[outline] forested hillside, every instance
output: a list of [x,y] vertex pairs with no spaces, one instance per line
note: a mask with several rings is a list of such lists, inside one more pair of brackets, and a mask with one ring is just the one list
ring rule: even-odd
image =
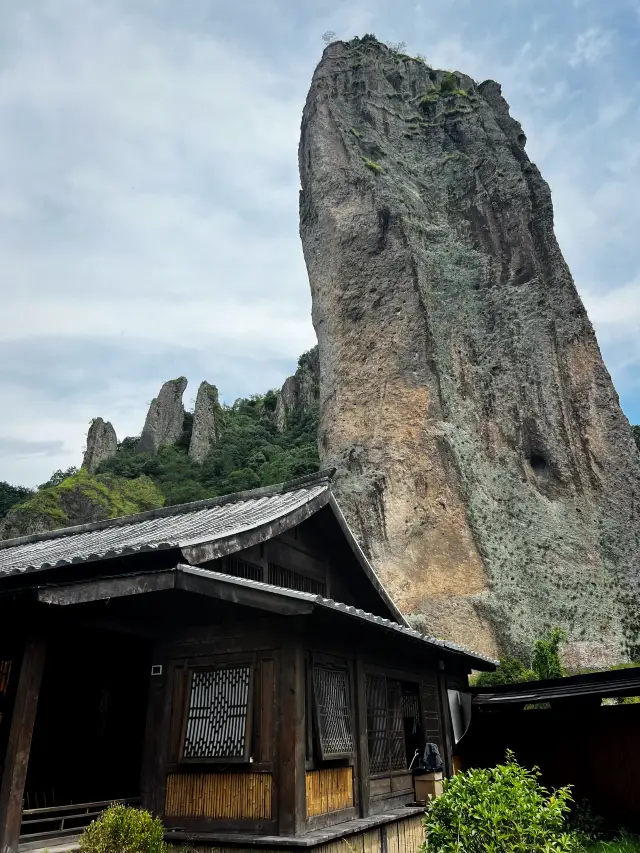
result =
[[57,472],[36,491],[0,482],[0,539],[141,511],[163,505],[173,505],[277,483],[316,471],[319,465],[316,440],[318,415],[315,404],[306,411],[290,411],[284,428],[278,428],[276,413],[279,392],[270,391],[265,394],[237,400],[233,405],[219,407],[219,440],[201,464],[190,458],[188,452],[194,415],[188,411],[184,417],[182,437],[173,445],[160,448],[155,455],[138,450],[138,437],[128,437],[119,443],[116,455],[102,464],[95,474],[73,468]]
[[[76,513],[69,516],[68,505],[72,502],[74,513],[84,501],[90,510],[85,521],[136,512],[162,505],[173,505],[285,481],[317,470],[319,466],[316,438],[318,414],[315,406],[305,414],[294,411],[284,432],[278,432],[275,415],[278,392],[270,391],[265,394],[237,400],[232,406],[221,406],[221,432],[219,441],[202,464],[195,463],[187,454],[193,421],[193,413],[185,413],[182,438],[174,446],[161,448],[155,456],[136,450],[138,437],[127,437],[119,444],[116,456],[104,463],[94,476],[75,468],[54,472],[49,480],[34,490],[0,481],[0,521],[13,507],[13,521],[0,523],[0,538],[6,538],[23,533],[78,522]],[[640,426],[633,426],[634,436],[640,452]],[[129,487],[124,481],[133,481]]]

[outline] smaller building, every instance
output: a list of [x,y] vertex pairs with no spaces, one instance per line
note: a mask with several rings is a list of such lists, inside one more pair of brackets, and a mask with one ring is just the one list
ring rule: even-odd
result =
[[540,767],[544,784],[552,788],[572,784],[575,801],[587,800],[594,813],[603,818],[610,828],[640,829],[640,700],[640,688],[640,666],[541,681],[471,689],[471,724],[456,748],[461,766],[492,766],[503,761],[507,749],[512,750],[520,764]]
[[431,743],[442,758],[445,772],[452,772],[452,738],[446,691],[464,688],[471,669],[493,669],[494,661],[411,629],[386,592],[348,528],[325,473],[279,486],[0,543],[0,851],[13,853],[22,845],[71,833],[112,800],[140,803],[164,820],[168,839],[210,848],[228,845],[243,848],[329,847],[349,835],[373,849],[415,850],[420,834],[420,808],[414,806],[412,762]]

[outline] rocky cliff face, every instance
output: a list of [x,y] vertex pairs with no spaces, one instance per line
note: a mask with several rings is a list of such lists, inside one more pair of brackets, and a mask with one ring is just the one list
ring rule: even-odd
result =
[[308,414],[318,405],[319,397],[319,359],[318,348],[317,346],[300,356],[296,373],[285,380],[279,395],[275,413],[277,427],[279,432],[283,433],[294,418]]
[[321,386],[320,450],[323,461],[339,466],[338,488],[358,535],[401,608],[435,633],[492,653],[522,651],[546,626],[565,626],[570,638],[568,656],[573,664],[610,662],[638,652],[638,579],[640,459],[583,306],[554,236],[551,191],[525,153],[525,136],[494,81],[478,84],[463,74],[435,71],[368,38],[329,45],[316,71],[304,111],[299,155],[301,178],[301,234],[313,297],[313,318],[319,342]]
[[184,376],[177,379],[169,380],[163,384],[157,398],[152,399],[138,446],[141,451],[155,453],[161,447],[173,444],[181,437],[183,426],[185,410],[182,402],[182,397],[188,383]]
[[116,455],[118,443],[116,434],[111,422],[105,421],[100,417],[93,419],[88,432],[86,449],[83,458],[82,467],[93,473],[97,470],[101,463]]
[[220,407],[217,387],[203,380],[199,388],[195,405],[193,425],[189,447],[189,455],[195,462],[202,463],[218,440],[220,426],[219,422],[220,416]]

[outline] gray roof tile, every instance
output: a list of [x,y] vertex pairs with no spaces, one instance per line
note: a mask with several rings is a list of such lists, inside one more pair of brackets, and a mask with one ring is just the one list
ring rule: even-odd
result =
[[497,664],[496,660],[472,651],[455,643],[423,634],[419,631],[365,611],[359,608],[315,594],[279,587],[271,584],[233,576],[203,568],[183,565],[179,565],[176,570],[184,573],[207,577],[233,585],[266,591],[281,596],[307,601],[320,607],[333,611],[338,611],[363,621],[371,623],[385,629],[443,649],[447,651],[461,654],[486,663]]
[[166,548],[179,548],[229,537],[282,518],[300,508],[329,490],[330,486],[327,479],[316,479],[293,490],[262,494],[257,493],[255,497],[238,497],[234,499],[205,501],[74,528],[68,528],[34,536],[0,542],[0,575],[39,570],[71,564]]

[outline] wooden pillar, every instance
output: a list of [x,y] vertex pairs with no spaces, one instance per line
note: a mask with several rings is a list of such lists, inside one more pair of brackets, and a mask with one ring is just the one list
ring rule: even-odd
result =
[[441,669],[439,673],[438,682],[443,752],[442,758],[444,765],[446,778],[453,776],[453,742],[451,717],[448,700],[447,683],[448,679],[444,671],[444,664],[440,662]]
[[31,637],[26,641],[20,672],[12,718],[5,764],[0,791],[0,853],[17,853],[21,825],[23,798],[29,760],[31,744],[46,653],[46,644],[43,638]]
[[370,779],[368,745],[366,696],[366,690],[364,666],[361,656],[357,656],[355,665],[356,725],[356,754],[358,766],[358,775],[360,810],[360,817],[368,817],[370,809]]
[[304,831],[306,823],[305,754],[305,686],[304,657],[296,639],[291,638],[290,645],[280,650],[280,701],[277,786],[279,834],[292,836],[300,834]]

